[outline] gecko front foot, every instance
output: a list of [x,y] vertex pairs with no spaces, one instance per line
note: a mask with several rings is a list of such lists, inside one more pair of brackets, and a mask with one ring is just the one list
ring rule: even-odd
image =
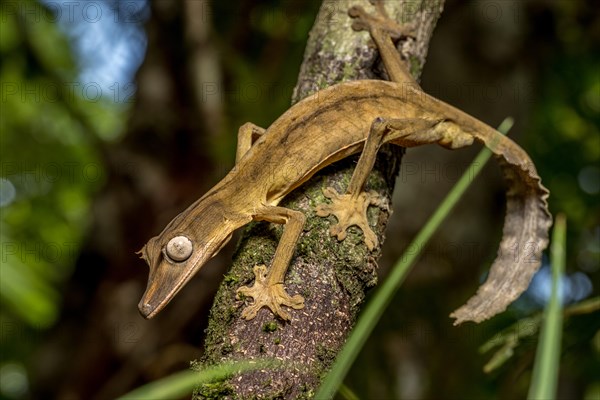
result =
[[377,246],[378,242],[377,237],[369,225],[367,217],[367,210],[370,205],[375,205],[387,209],[387,205],[382,201],[380,196],[375,191],[367,192],[362,192],[357,195],[347,194],[340,195],[335,189],[328,187],[323,190],[323,194],[333,202],[330,204],[322,204],[317,206],[316,211],[317,215],[321,217],[325,217],[332,214],[338,219],[338,223],[330,228],[330,232],[332,236],[337,236],[338,240],[344,240],[346,236],[346,229],[352,226],[357,226],[362,230],[365,237],[364,241],[368,249],[372,250]]
[[258,310],[264,306],[268,307],[274,314],[287,321],[291,319],[290,314],[283,310],[281,306],[287,306],[296,309],[300,309],[304,307],[304,298],[299,295],[291,296],[286,293],[282,283],[270,283],[268,278],[267,267],[264,265],[258,265],[253,268],[255,279],[253,287],[245,286],[238,289],[237,293],[254,299],[254,302],[246,307],[242,312],[241,316],[248,321],[256,317]]
[[382,0],[373,0],[369,1],[375,6],[377,16],[368,13],[360,6],[352,6],[348,11],[348,15],[354,19],[352,27],[355,31],[360,31],[364,30],[372,32],[372,30],[376,27],[385,31],[389,34],[392,39],[397,40],[406,37],[416,38],[416,25],[412,24],[407,24],[401,25],[391,18],[389,16],[386,11]]

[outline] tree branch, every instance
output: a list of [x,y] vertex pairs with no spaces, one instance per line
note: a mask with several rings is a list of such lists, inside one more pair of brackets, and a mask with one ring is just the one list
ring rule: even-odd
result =
[[[377,283],[377,263],[389,213],[373,206],[369,211],[370,222],[379,238],[379,246],[369,253],[363,242],[363,233],[357,228],[349,229],[347,238],[340,242],[329,234],[329,226],[334,220],[316,217],[315,206],[326,201],[320,189],[330,185],[341,191],[347,187],[358,157],[351,157],[324,169],[303,186],[287,196],[280,206],[302,211],[307,219],[293,259],[285,279],[285,285],[290,295],[301,294],[305,299],[305,309],[291,310],[292,320],[288,323],[279,320],[267,309],[261,309],[256,318],[249,321],[239,318],[245,303],[236,298],[236,291],[242,284],[251,282],[254,276],[251,269],[258,264],[269,265],[283,230],[281,225],[254,223],[246,230],[235,256],[232,268],[221,286],[212,309],[206,338],[203,365],[215,364],[226,360],[265,357],[276,358],[290,363],[287,369],[259,371],[244,374],[217,385],[202,385],[195,393],[196,398],[218,397],[311,398],[323,375],[331,365],[353,326],[367,290]],[[377,65],[377,53],[367,32],[353,32],[347,10],[351,5],[361,5],[368,10],[373,10],[367,0],[324,0],[309,37],[299,78],[293,96],[293,103],[330,85],[349,80],[384,78],[383,68]],[[417,23],[417,37],[401,43],[402,54],[409,60],[412,74],[418,78],[425,60],[429,42],[436,22],[442,11],[443,0],[399,1],[385,3],[388,13],[402,23]],[[390,201],[402,151],[392,147],[382,149],[367,183],[367,190],[374,190]]]

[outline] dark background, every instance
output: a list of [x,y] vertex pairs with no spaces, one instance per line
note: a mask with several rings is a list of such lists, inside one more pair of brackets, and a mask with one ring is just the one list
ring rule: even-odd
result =
[[[251,1],[235,2],[112,0],[62,2],[22,0],[0,2],[1,152],[0,190],[1,236],[0,397],[8,399],[37,398],[112,398],[142,384],[183,369],[202,354],[203,332],[214,292],[229,264],[235,240],[196,277],[159,316],[146,322],[136,310],[148,276],[145,263],[134,254],[174,216],[216,183],[233,165],[237,128],[248,120],[265,127],[287,109],[301,63],[307,35],[319,7],[320,1]],[[568,266],[563,295],[567,305],[598,295],[600,246],[600,15],[593,1],[474,1],[448,0],[434,35],[421,81],[424,90],[496,127],[507,115],[517,119],[510,136],[529,152],[551,194],[550,211],[566,213],[568,221]],[[502,228],[504,189],[497,166],[490,163],[440,230],[379,324],[346,381],[360,398],[467,399],[526,397],[538,334],[522,338],[511,359],[489,375],[481,371],[491,354],[480,355],[477,348],[501,330],[541,310],[549,297],[549,268],[545,264],[526,293],[504,314],[481,325],[452,326],[448,315],[473,293],[494,256]],[[450,152],[434,147],[411,149],[404,158],[380,270],[384,276],[478,150]],[[594,399],[600,391],[600,324],[597,312],[568,318],[565,322],[558,399]]]

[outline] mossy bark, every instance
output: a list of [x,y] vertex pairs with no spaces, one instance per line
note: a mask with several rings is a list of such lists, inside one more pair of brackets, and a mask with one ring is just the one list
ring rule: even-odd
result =
[[[267,309],[261,309],[256,318],[249,321],[239,318],[246,303],[236,297],[236,290],[254,280],[253,267],[258,264],[270,265],[284,226],[265,223],[253,223],[245,232],[235,255],[232,267],[219,290],[212,309],[206,338],[204,360],[194,364],[196,368],[234,359],[271,358],[284,360],[284,368],[246,373],[219,384],[201,385],[195,392],[195,398],[311,398],[325,373],[340,350],[353,326],[367,290],[377,284],[377,265],[389,212],[376,207],[369,208],[369,222],[379,239],[379,246],[370,252],[365,246],[362,232],[355,227],[349,229],[347,238],[341,242],[329,234],[329,226],[336,221],[334,217],[322,218],[315,215],[315,206],[328,201],[321,192],[324,187],[331,186],[342,192],[346,189],[358,157],[351,157],[324,169],[303,186],[292,193],[279,205],[303,212],[307,219],[285,279],[285,286],[290,295],[301,294],[305,299],[305,308],[291,311],[292,319],[289,323],[278,319]],[[367,32],[353,32],[347,10],[351,5],[361,5],[368,11],[374,10],[367,0],[325,0],[322,5],[310,35],[292,102],[296,102],[320,89],[344,81],[363,79],[385,79],[385,73],[379,64],[376,50]],[[432,1],[384,2],[388,13],[400,23],[417,23],[417,37],[401,43],[400,49],[411,65],[411,72],[418,77],[425,60],[429,40],[442,9],[443,0]],[[389,201],[403,150],[391,147],[382,149],[367,183],[367,190],[374,190]]]

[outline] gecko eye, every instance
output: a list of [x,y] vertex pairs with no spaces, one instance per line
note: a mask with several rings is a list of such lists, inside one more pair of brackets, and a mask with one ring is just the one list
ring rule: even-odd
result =
[[183,261],[189,258],[192,253],[193,246],[191,240],[184,236],[176,236],[169,241],[166,247],[166,253],[172,260],[177,261]]

